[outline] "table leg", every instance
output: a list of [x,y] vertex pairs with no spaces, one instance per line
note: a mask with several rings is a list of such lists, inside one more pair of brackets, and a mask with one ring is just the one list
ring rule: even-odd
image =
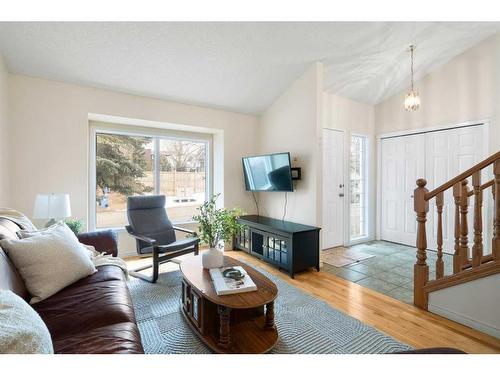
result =
[[220,322],[219,336],[219,346],[227,349],[230,344],[231,340],[230,333],[230,315],[231,309],[227,307],[223,306],[218,306],[218,310]]
[[265,327],[263,328],[270,330],[274,330],[275,328],[274,315],[274,300],[266,305],[266,314]]

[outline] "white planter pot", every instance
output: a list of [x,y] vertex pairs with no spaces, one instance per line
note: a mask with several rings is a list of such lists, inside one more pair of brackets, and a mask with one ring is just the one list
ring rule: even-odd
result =
[[219,268],[223,266],[223,252],[215,248],[211,248],[207,251],[202,252],[202,264],[204,268],[208,269],[215,268]]

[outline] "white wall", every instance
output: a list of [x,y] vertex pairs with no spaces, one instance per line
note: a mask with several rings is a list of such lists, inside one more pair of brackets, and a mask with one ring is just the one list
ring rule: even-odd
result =
[[500,99],[500,33],[465,52],[435,71],[415,83],[415,88],[420,93],[422,102],[420,110],[413,112],[406,112],[403,107],[404,96],[407,92],[402,92],[377,105],[375,109],[375,126],[378,134],[405,130],[456,124],[464,122],[486,119],[490,119],[490,154],[500,149],[500,115],[499,111]]
[[[371,239],[374,235],[376,191],[376,151],[374,113],[374,106],[361,103],[332,94],[324,92],[324,96],[323,127],[332,129],[345,131],[346,144],[345,151],[346,149],[345,161],[348,162],[349,156],[350,138],[352,134],[367,136],[368,140],[368,202],[369,220],[368,231]],[[345,243],[348,244],[348,238],[345,238]],[[348,186],[348,181],[345,181],[345,185]]]
[[[302,167],[302,180],[296,182],[295,191],[288,194],[288,204],[286,220],[312,225],[321,225],[321,147],[319,135],[321,130],[322,115],[323,67],[321,63],[315,63],[280,96],[265,112],[261,118],[258,139],[258,153],[290,152],[293,166]],[[257,193],[260,206],[260,214],[271,217],[281,219],[283,214],[284,198],[284,193],[280,192]]]
[[500,300],[498,297],[498,290],[500,287],[500,274],[496,274],[469,282],[434,292],[429,294],[429,311],[433,312],[488,334],[496,337],[500,339]]
[[10,159],[9,152],[10,148],[9,135],[8,106],[8,72],[1,55],[0,56],[0,207],[11,207],[9,183],[10,185]]
[[[73,215],[88,220],[89,113],[154,122],[155,126],[169,127],[169,123],[189,126],[190,131],[215,132],[214,142],[220,149],[214,161],[216,173],[223,173],[224,195],[224,206],[238,206],[251,214],[255,210],[251,196],[245,192],[242,174],[241,157],[255,154],[258,118],[254,116],[130,95],[104,90],[18,75],[9,75],[9,93],[11,120],[10,141],[16,146],[12,148],[11,191],[11,206],[31,216],[35,194],[41,192],[70,192]],[[215,193],[220,192],[220,187],[215,186]]]

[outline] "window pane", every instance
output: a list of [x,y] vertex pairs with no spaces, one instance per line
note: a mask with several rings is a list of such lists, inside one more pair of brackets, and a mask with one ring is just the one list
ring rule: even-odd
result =
[[191,221],[193,216],[197,213],[196,208],[200,206],[207,198],[206,187],[206,170],[207,158],[206,160],[207,149],[206,142],[198,141],[167,139],[160,139],[159,154],[160,152],[160,194],[166,195],[167,199],[166,201],[167,213],[170,219],[174,222]]
[[126,198],[131,195],[154,194],[154,147],[152,138],[133,136],[98,133],[96,137],[96,227],[100,228],[107,227],[122,227],[128,224],[126,209]]
[[366,168],[365,163],[366,141],[365,137],[354,136],[351,138],[350,157],[350,236],[351,240],[367,236],[366,205]]

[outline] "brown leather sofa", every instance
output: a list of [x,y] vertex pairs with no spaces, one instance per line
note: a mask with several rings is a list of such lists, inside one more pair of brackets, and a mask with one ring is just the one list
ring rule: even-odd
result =
[[[105,354],[122,353],[144,353],[131,299],[123,271],[115,266],[103,266],[98,268],[98,272],[78,281],[45,300],[33,305],[34,309],[39,313],[51,333],[55,353],[75,353],[84,354],[101,353]],[[20,276],[4,251],[0,247],[0,289],[9,289],[27,300],[29,295]],[[97,251],[109,253],[116,257],[117,253],[116,234],[112,231],[101,231],[79,235],[80,242],[94,246]],[[16,233],[22,228],[7,218],[0,218],[0,238],[17,238]]]

